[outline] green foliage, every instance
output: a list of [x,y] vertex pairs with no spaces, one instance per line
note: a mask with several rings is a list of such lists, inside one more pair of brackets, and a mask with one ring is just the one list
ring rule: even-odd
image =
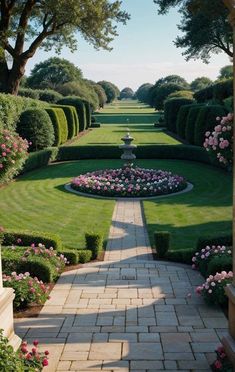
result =
[[195,92],[194,95],[194,97],[198,103],[203,103],[213,99],[213,85],[211,85],[207,87]]
[[21,113],[18,123],[17,121],[17,131],[22,138],[26,138],[31,144],[29,148],[30,151],[34,151],[41,150],[45,148],[49,147],[53,144],[55,139],[53,126],[49,116],[44,109],[29,109]]
[[219,80],[224,79],[229,79],[233,77],[233,65],[229,65],[222,67],[220,70],[218,78]]
[[39,92],[36,90],[29,88],[20,88],[18,92],[18,95],[24,97],[26,97],[34,99],[39,99]]
[[171,250],[166,253],[166,259],[170,261],[183,263],[187,264],[191,264],[192,262],[193,253],[194,253],[192,249],[178,249],[174,251],[172,250]]
[[234,110],[234,100],[232,95],[231,97],[229,97],[223,100],[223,102],[227,111],[229,112],[233,112]]
[[153,85],[149,83],[144,83],[146,84],[143,84],[138,88],[136,92],[136,96],[140,102],[149,103],[149,96],[150,90],[153,86]]
[[174,92],[170,94],[167,98],[167,100],[173,98],[184,98],[193,99],[193,92],[189,90],[179,90],[181,91]]
[[107,97],[107,103],[111,103],[112,102],[118,97],[120,93],[118,88],[112,83],[107,81],[99,81],[98,83],[104,90]]
[[68,126],[66,116],[63,109],[61,108],[56,108],[56,112],[59,122],[60,131],[61,135],[61,144],[65,143],[67,141],[68,137]]
[[44,102],[38,100],[34,100],[29,98],[16,96],[5,94],[0,94],[0,108],[1,106],[0,115],[0,130],[4,128],[13,131],[16,129],[16,125],[19,118],[22,112],[30,108],[43,108],[48,106],[48,104]]
[[68,129],[66,117],[62,109],[58,108],[54,108],[50,107],[45,109],[48,114],[49,114],[54,130],[54,141],[53,145],[55,146],[59,146],[59,145],[64,143],[67,139]]
[[70,96],[62,99],[57,102],[60,105],[67,105],[74,106],[77,112],[77,113],[79,120],[79,132],[81,132],[86,129],[86,111],[85,106],[81,99],[80,99],[75,96]]
[[173,98],[166,101],[164,107],[165,121],[167,129],[173,132],[176,132],[176,126],[177,116],[181,106],[191,104],[194,102],[192,99],[182,98]]
[[219,81],[205,88],[194,93],[194,97],[199,103],[206,102],[211,100],[222,101],[226,98],[227,98],[233,95],[233,79],[229,79],[225,80]]
[[196,121],[200,111],[203,106],[203,104],[194,104],[189,111],[187,118],[185,130],[185,138],[190,144],[194,145],[195,127]]
[[212,80],[207,77],[200,77],[193,80],[190,85],[191,89],[196,92],[197,91],[201,90],[208,87],[209,86],[213,84]]
[[205,138],[205,132],[208,131],[213,131],[214,128],[216,124],[216,118],[218,117],[222,117],[226,115],[226,111],[224,107],[219,105],[206,105],[201,108],[196,121],[195,126],[194,141],[195,145],[200,146],[202,146],[204,142]]
[[60,99],[62,98],[62,95],[56,91],[51,89],[45,89],[43,90],[37,90],[39,97],[39,98],[41,101],[45,101],[49,103],[55,103]]
[[72,139],[73,137],[77,135],[78,131],[78,119],[76,110],[74,106],[64,105],[57,105],[52,107],[55,107],[63,109],[65,115],[67,120],[68,132],[68,139]]
[[166,255],[170,247],[170,241],[171,235],[169,232],[165,231],[157,231],[159,232],[154,232],[154,239],[157,256],[159,258],[165,258]]
[[78,263],[79,259],[79,254],[77,250],[68,249],[64,248],[61,248],[57,250],[58,255],[59,254],[62,254],[67,260],[70,265],[76,265]]
[[198,239],[196,248],[197,250],[198,251],[206,247],[206,246],[210,246],[215,245],[215,246],[220,245],[231,246],[232,244],[232,235],[226,235],[218,236],[214,235],[216,236],[207,236],[201,237]]
[[[9,342],[7,338],[3,336],[3,330],[0,329],[0,368],[1,372],[14,372],[12,371],[19,372],[25,372],[25,367],[22,361],[17,353],[16,353],[11,345],[9,345]],[[27,371],[32,372],[32,368],[31,370]]]
[[66,83],[58,87],[58,89],[63,96],[76,96],[76,97],[89,102],[92,107],[93,111],[95,111],[99,106],[99,99],[94,87],[93,83],[89,83],[91,82],[87,80],[80,80],[78,81],[74,81]]
[[207,267],[206,276],[213,275],[214,275],[223,271],[230,272],[228,271],[232,271],[232,265],[233,267],[232,261],[232,257],[227,255],[223,255],[225,256],[214,256],[209,262]]
[[57,156],[58,150],[57,146],[52,148],[49,148],[31,153],[29,154],[28,158],[27,158],[22,170],[21,173],[25,173],[35,169],[40,168],[44,166],[47,166],[50,162],[55,160]]
[[119,96],[121,100],[124,99],[132,99],[134,97],[134,93],[132,89],[129,87],[125,87],[127,88],[122,89],[121,93],[120,91],[120,96]]
[[92,259],[93,259],[97,258],[98,254],[102,251],[103,247],[103,238],[102,234],[96,233],[85,233],[86,250],[87,249],[92,251]]
[[182,91],[183,88],[182,85],[181,85],[174,83],[169,83],[154,87],[153,86],[151,96],[152,106],[156,109],[160,110],[164,108],[164,103],[170,94],[178,91]]
[[195,106],[196,105],[193,104],[189,105],[185,105],[181,106],[178,112],[177,116],[176,127],[176,131],[179,136],[183,139],[185,139],[186,135],[186,125],[189,113],[191,108]]
[[80,250],[78,251],[79,257],[79,263],[86,263],[88,262],[92,259],[92,255],[94,253],[90,250],[86,249],[84,250]]
[[104,107],[104,105],[107,101],[107,97],[105,91],[101,85],[94,83],[93,84],[93,88],[96,93],[98,97],[99,103],[99,107],[102,108]]
[[54,234],[50,234],[41,232],[23,231],[17,231],[9,229],[7,229],[7,230],[3,232],[3,246],[9,246],[13,245],[24,246],[29,246],[33,243],[37,245],[41,243],[42,244],[49,247],[53,247],[54,249],[58,251],[62,249],[62,242],[59,236],[58,236]]
[[84,129],[88,129],[91,125],[91,107],[89,103],[90,102],[88,102],[84,100],[81,101],[83,102],[85,107],[86,121],[86,128]]

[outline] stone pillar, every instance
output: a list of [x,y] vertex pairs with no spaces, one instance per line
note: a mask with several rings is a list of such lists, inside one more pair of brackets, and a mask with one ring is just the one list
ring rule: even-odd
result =
[[[226,350],[226,352],[233,364],[235,369],[235,121],[233,130],[234,128],[233,136],[234,140],[233,147],[234,160],[233,167],[233,271],[234,275],[232,284],[226,288],[226,292],[229,299],[229,334],[223,338],[222,342]],[[235,0],[223,0],[225,4],[228,8],[230,12],[229,18],[229,22],[230,22],[233,29],[234,45],[234,52],[235,50]],[[235,58],[233,58],[233,63],[234,69],[233,67],[234,83],[234,109],[235,107]]]
[[14,332],[13,319],[13,301],[15,296],[12,288],[3,288],[2,279],[1,255],[1,244],[0,247],[0,328],[3,329],[3,335],[8,338],[9,342],[13,347],[16,350],[20,346],[21,340]]

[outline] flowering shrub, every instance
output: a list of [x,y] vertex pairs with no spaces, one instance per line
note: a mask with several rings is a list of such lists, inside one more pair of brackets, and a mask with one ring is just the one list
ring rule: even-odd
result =
[[43,353],[38,351],[38,341],[34,339],[33,344],[34,345],[31,350],[31,351],[28,350],[28,346],[26,341],[23,341],[21,345],[20,349],[18,353],[19,357],[22,361],[25,367],[24,371],[41,371],[44,367],[48,366],[48,357],[49,353],[47,350]]
[[199,252],[194,253],[196,254],[192,257],[192,268],[195,269],[199,269],[204,276],[208,267],[208,263],[213,257],[217,256],[221,257],[222,256],[227,256],[231,257],[232,256],[232,252],[230,247],[223,246],[217,245],[218,246],[212,245],[214,246],[207,246],[199,251]]
[[135,197],[154,196],[167,194],[183,190],[187,185],[186,181],[182,176],[174,175],[170,172],[160,170],[146,169],[134,167],[130,164],[118,169],[109,169],[87,173],[74,178],[71,184],[72,188],[81,192],[106,196]]
[[17,175],[22,167],[27,157],[28,141],[24,140],[17,134],[11,132],[7,130],[0,131],[0,183],[4,183],[10,181],[13,177]]
[[211,365],[212,371],[217,372],[215,371],[222,372],[233,372],[233,368],[231,363],[228,359],[227,354],[226,356],[225,350],[223,346],[219,346],[216,351],[217,357],[216,361]]
[[65,264],[69,264],[68,260],[65,258],[63,254],[58,255],[58,253],[52,248],[54,247],[46,248],[44,244],[39,243],[38,245],[33,244],[25,250],[23,255],[22,258],[23,261],[27,261],[27,258],[30,257],[36,256],[44,258],[49,260],[52,265],[56,266],[56,270],[59,272],[64,268]]
[[228,284],[232,283],[233,273],[232,271],[228,272],[228,274],[225,270],[220,273],[216,273],[213,277],[213,275],[211,275],[207,278],[205,283],[200,286],[199,285],[196,289],[196,293],[202,295],[205,300],[207,304],[224,305],[227,303],[227,297],[225,294],[225,286]]
[[229,168],[231,167],[233,158],[233,114],[229,113],[226,117],[220,118],[219,116],[216,121],[221,122],[214,127],[214,132],[207,131],[205,134],[205,141],[203,145],[206,149],[206,150],[210,152],[213,157],[217,159],[220,163]]
[[26,307],[31,303],[42,304],[49,298],[49,287],[45,285],[42,281],[39,281],[36,277],[32,278],[28,272],[22,274],[17,274],[13,271],[11,275],[7,275],[3,274],[3,283],[4,287],[9,287],[13,288],[15,292],[15,296],[13,304],[15,310],[19,310]]

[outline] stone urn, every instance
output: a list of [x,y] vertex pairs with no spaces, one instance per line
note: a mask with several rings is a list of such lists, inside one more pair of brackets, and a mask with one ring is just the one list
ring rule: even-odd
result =
[[126,160],[132,160],[136,159],[136,157],[132,152],[133,150],[137,148],[137,146],[130,143],[135,139],[130,135],[129,130],[127,130],[127,132],[125,136],[121,138],[124,143],[118,147],[123,150],[123,154],[121,155],[121,159]]

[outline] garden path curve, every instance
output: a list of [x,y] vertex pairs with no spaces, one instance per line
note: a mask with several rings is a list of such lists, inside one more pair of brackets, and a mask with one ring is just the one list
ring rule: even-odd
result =
[[81,268],[63,273],[51,293],[51,298],[46,302],[38,318],[16,319],[16,333],[29,341],[38,338],[42,351],[45,347],[50,351],[49,367],[45,368],[46,372],[63,371],[118,371],[126,372],[161,371],[165,370],[176,371],[210,371],[209,365],[215,358],[214,350],[220,343],[220,339],[227,331],[227,321],[221,309],[207,307],[194,291],[195,287],[204,281],[198,272],[192,270],[189,266],[160,261],[154,261],[144,223],[140,201],[118,201],[115,207],[110,234],[104,261],[87,264]]

